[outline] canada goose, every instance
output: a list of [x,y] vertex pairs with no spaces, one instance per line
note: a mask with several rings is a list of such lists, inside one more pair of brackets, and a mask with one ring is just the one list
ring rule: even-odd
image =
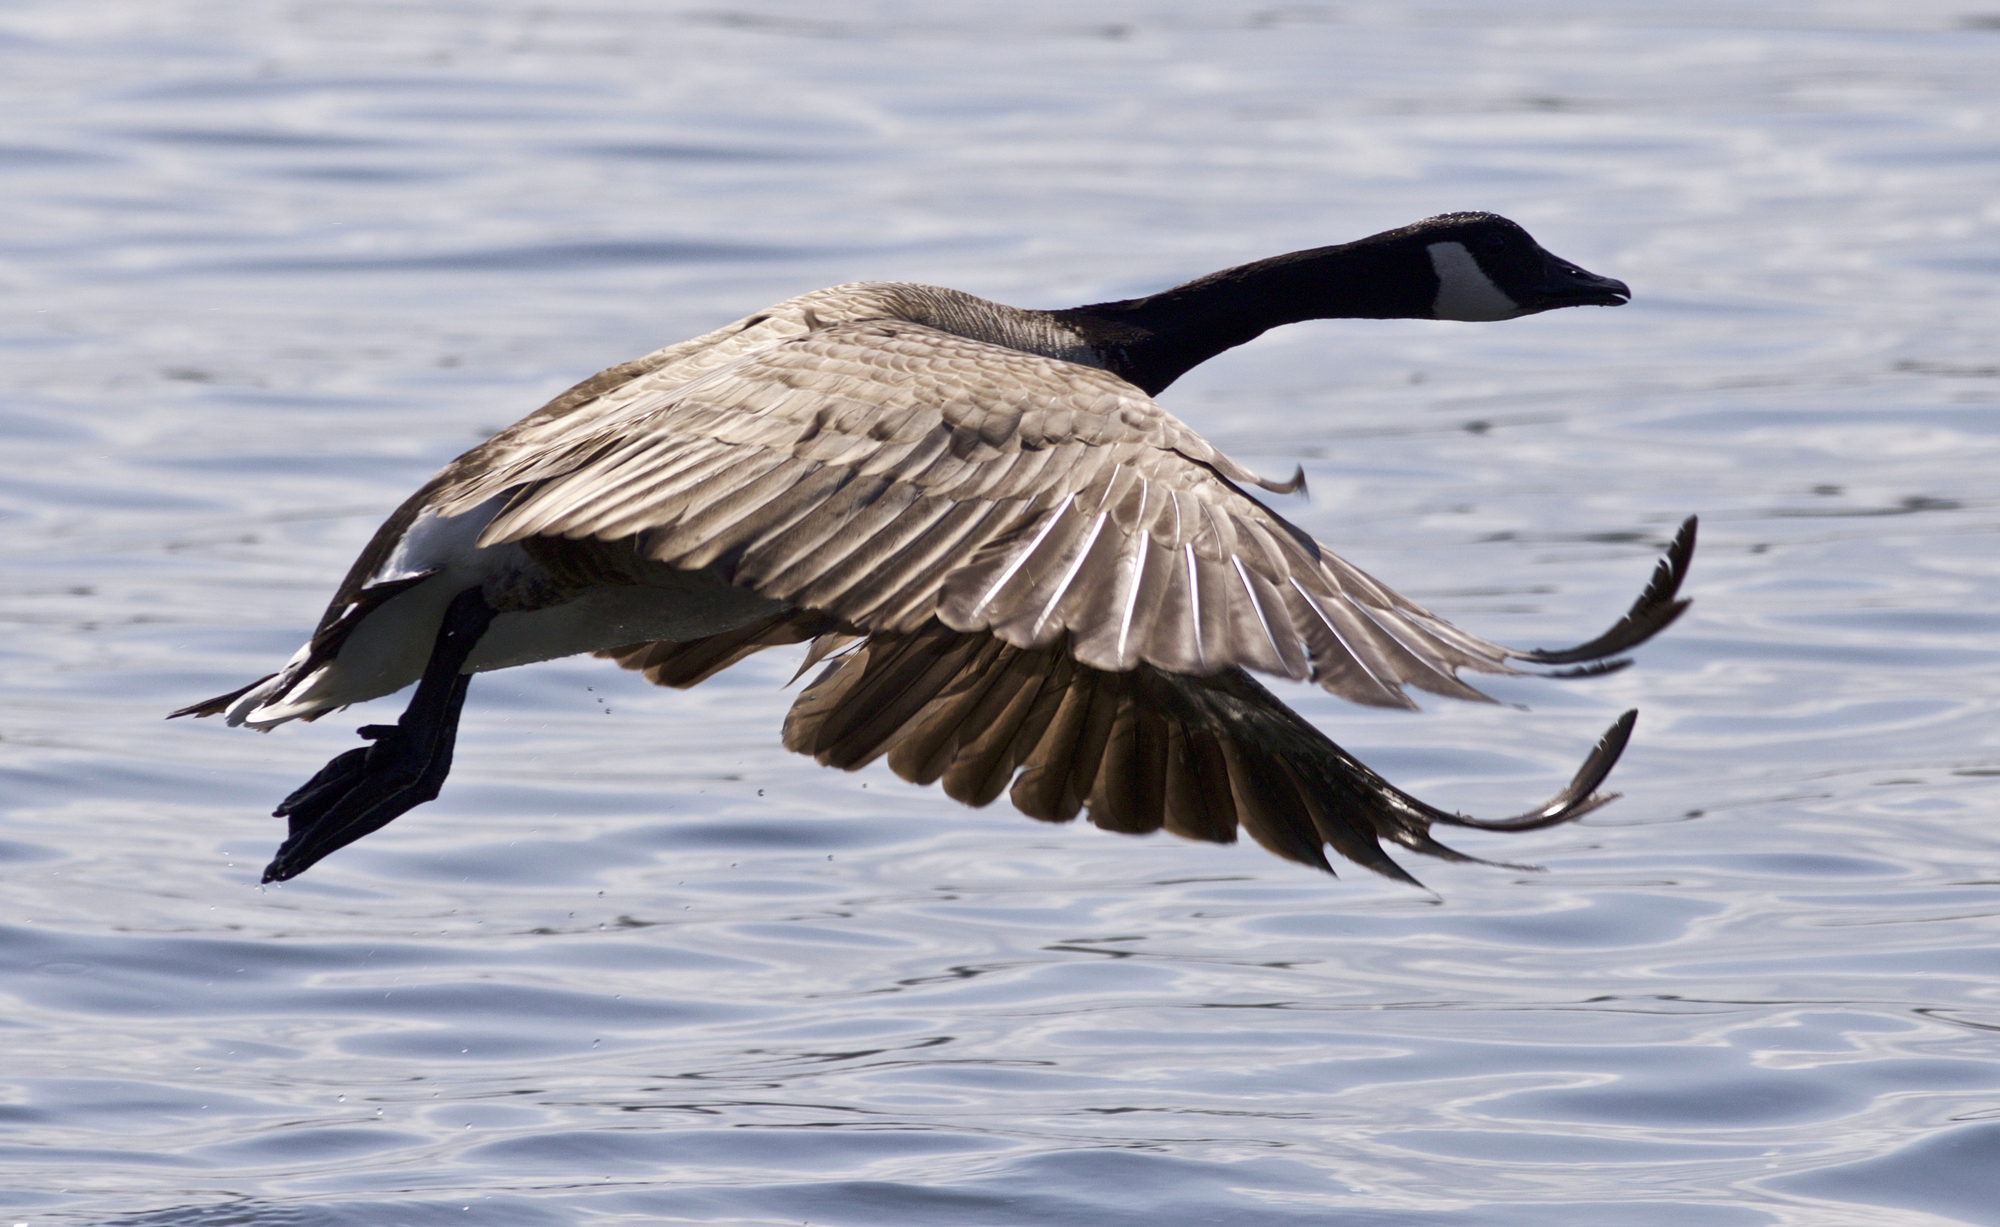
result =
[[1456,672],[1519,673],[1508,661],[1603,671],[1675,619],[1695,536],[1690,518],[1630,613],[1603,636],[1567,651],[1518,651],[1464,633],[1347,564],[1245,490],[1298,491],[1304,480],[1267,481],[1224,455],[1150,399],[1192,366],[1283,323],[1331,317],[1499,320],[1577,304],[1622,305],[1629,289],[1551,255],[1511,220],[1460,212],[1363,239],[1235,267],[1147,297],[1056,311],[1015,309],[944,288],[861,282],[813,292],[591,377],[447,466],[391,515],[353,565],[310,640],[276,674],[178,712],[266,729],[419,684],[399,723],[361,728],[370,745],[342,753],[275,810],[291,827],[263,880],[284,880],[439,793],[471,673],[592,651],[665,686],[688,687],[760,649],[811,640],[806,668],[832,657],[784,722],[785,746],[850,771],[885,754],[898,774],[976,806],[1009,795],[1031,817],[1066,822],[1086,808],[1096,826],[1231,842],[1239,825],[1273,853],[1332,872],[1324,848],[1411,883],[1378,842],[1468,860],[1429,838],[1431,823],[1517,831],[1565,822],[1611,799],[1595,792],[1623,750],[1635,712],[1612,726],[1567,788],[1535,811],[1497,822],[1444,813],[1393,788],[1277,700],[1248,671],[1308,680],[1363,705],[1415,707],[1402,687],[1483,700]]

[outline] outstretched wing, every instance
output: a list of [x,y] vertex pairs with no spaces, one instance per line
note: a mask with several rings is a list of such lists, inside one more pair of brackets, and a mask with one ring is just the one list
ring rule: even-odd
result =
[[[954,632],[987,632],[1018,649],[1058,644],[1081,665],[1116,674],[1142,666],[1203,677],[1242,667],[1315,682],[1358,703],[1411,707],[1404,685],[1461,698],[1483,698],[1456,671],[1513,672],[1506,660],[1535,658],[1466,634],[1347,564],[1244,491],[1261,482],[1128,383],[1106,372],[981,342],[898,319],[839,322],[754,350],[675,387],[641,380],[563,418],[532,422],[532,447],[504,435],[459,462],[433,497],[446,515],[510,495],[479,540],[485,546],[531,538],[634,540],[644,556],[682,568],[715,567],[733,582],[868,633],[913,632],[936,618]],[[1592,659],[1646,637],[1679,612],[1670,592],[1645,615],[1643,631],[1590,645]]]
[[[1429,836],[1433,823],[1501,830],[1538,829],[1574,819],[1613,799],[1596,791],[1615,764],[1633,728],[1634,712],[1614,723],[1568,786],[1544,804],[1515,818],[1488,822],[1441,811],[1394,787],[1298,716],[1239,668],[1199,678],[1143,666],[1112,673],[1080,664],[1062,643],[1023,650],[986,633],[957,633],[933,621],[913,633],[879,633],[832,662],[796,701],[784,725],[786,747],[850,771],[884,756],[900,777],[918,784],[939,783],[957,801],[982,807],[1007,792],[1017,809],[1042,821],[1069,821],[1085,809],[1100,828],[1133,834],[1162,830],[1207,842],[1235,842],[1239,828],[1279,856],[1332,872],[1324,848],[1388,877],[1415,882],[1382,848],[1384,841],[1447,860],[1472,860]],[[778,615],[742,632],[690,644],[643,644],[601,653],[665,686],[689,686],[757,648],[801,641],[815,630],[811,615]]]

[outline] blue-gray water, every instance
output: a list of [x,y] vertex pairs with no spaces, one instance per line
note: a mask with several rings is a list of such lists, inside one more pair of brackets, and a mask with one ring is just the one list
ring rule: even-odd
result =
[[[1050,3],[298,3],[18,0],[0,7],[0,342],[7,395],[0,411],[0,1224],[1193,1224],[1554,1227],[2000,1224],[2000,12],[1963,3]],[[1353,872],[1336,882],[1258,851],[1044,826],[865,773],[827,773],[777,746],[794,656],[774,652],[690,693],[662,692],[587,658],[479,678],[444,797],[279,889],[255,884],[282,829],[269,807],[396,701],[262,736],[160,715],[268,671],[298,644],[372,525],[435,466],[583,375],[811,287],[859,278],[919,279],[1035,307],[1130,296],[1226,265],[1468,207],[1509,213],[1566,258],[1633,283],[1634,304],[1491,325],[1353,321],[1288,328],[1199,369],[1164,399],[1234,454],[1274,475],[1305,459],[1314,496],[1279,505],[1356,562],[1482,635],[1532,646],[1587,638],[1623,609],[1681,515],[1704,516],[1690,615],[1616,677],[1496,686],[1508,704],[1383,714],[1286,691],[1342,744],[1423,797],[1494,815],[1552,792],[1618,710],[1643,710],[1616,804],[1572,828],[1459,842],[1548,873],[1412,862],[1436,897]]]

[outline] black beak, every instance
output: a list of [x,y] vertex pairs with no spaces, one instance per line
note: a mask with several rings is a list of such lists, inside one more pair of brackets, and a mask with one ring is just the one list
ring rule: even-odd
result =
[[1543,250],[1541,275],[1524,290],[1526,300],[1523,304],[1532,312],[1579,305],[1622,305],[1629,301],[1632,292],[1624,282],[1591,273]]

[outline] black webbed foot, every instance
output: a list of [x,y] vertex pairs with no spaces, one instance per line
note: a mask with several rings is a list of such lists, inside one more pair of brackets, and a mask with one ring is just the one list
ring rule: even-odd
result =
[[368,726],[360,731],[376,744],[342,753],[274,810],[274,816],[290,818],[290,835],[264,873],[264,882],[292,878],[326,855],[374,831],[418,805],[436,798],[450,767],[452,744],[448,735],[441,748],[427,745],[398,726]]
[[496,614],[475,587],[458,595],[448,607],[435,646],[413,699],[395,725],[367,725],[358,732],[374,744],[341,753],[276,808],[273,815],[289,818],[289,835],[263,873],[264,883],[296,877],[322,858],[376,830],[416,806],[436,798],[450,769],[458,719],[470,680],[461,668]]

